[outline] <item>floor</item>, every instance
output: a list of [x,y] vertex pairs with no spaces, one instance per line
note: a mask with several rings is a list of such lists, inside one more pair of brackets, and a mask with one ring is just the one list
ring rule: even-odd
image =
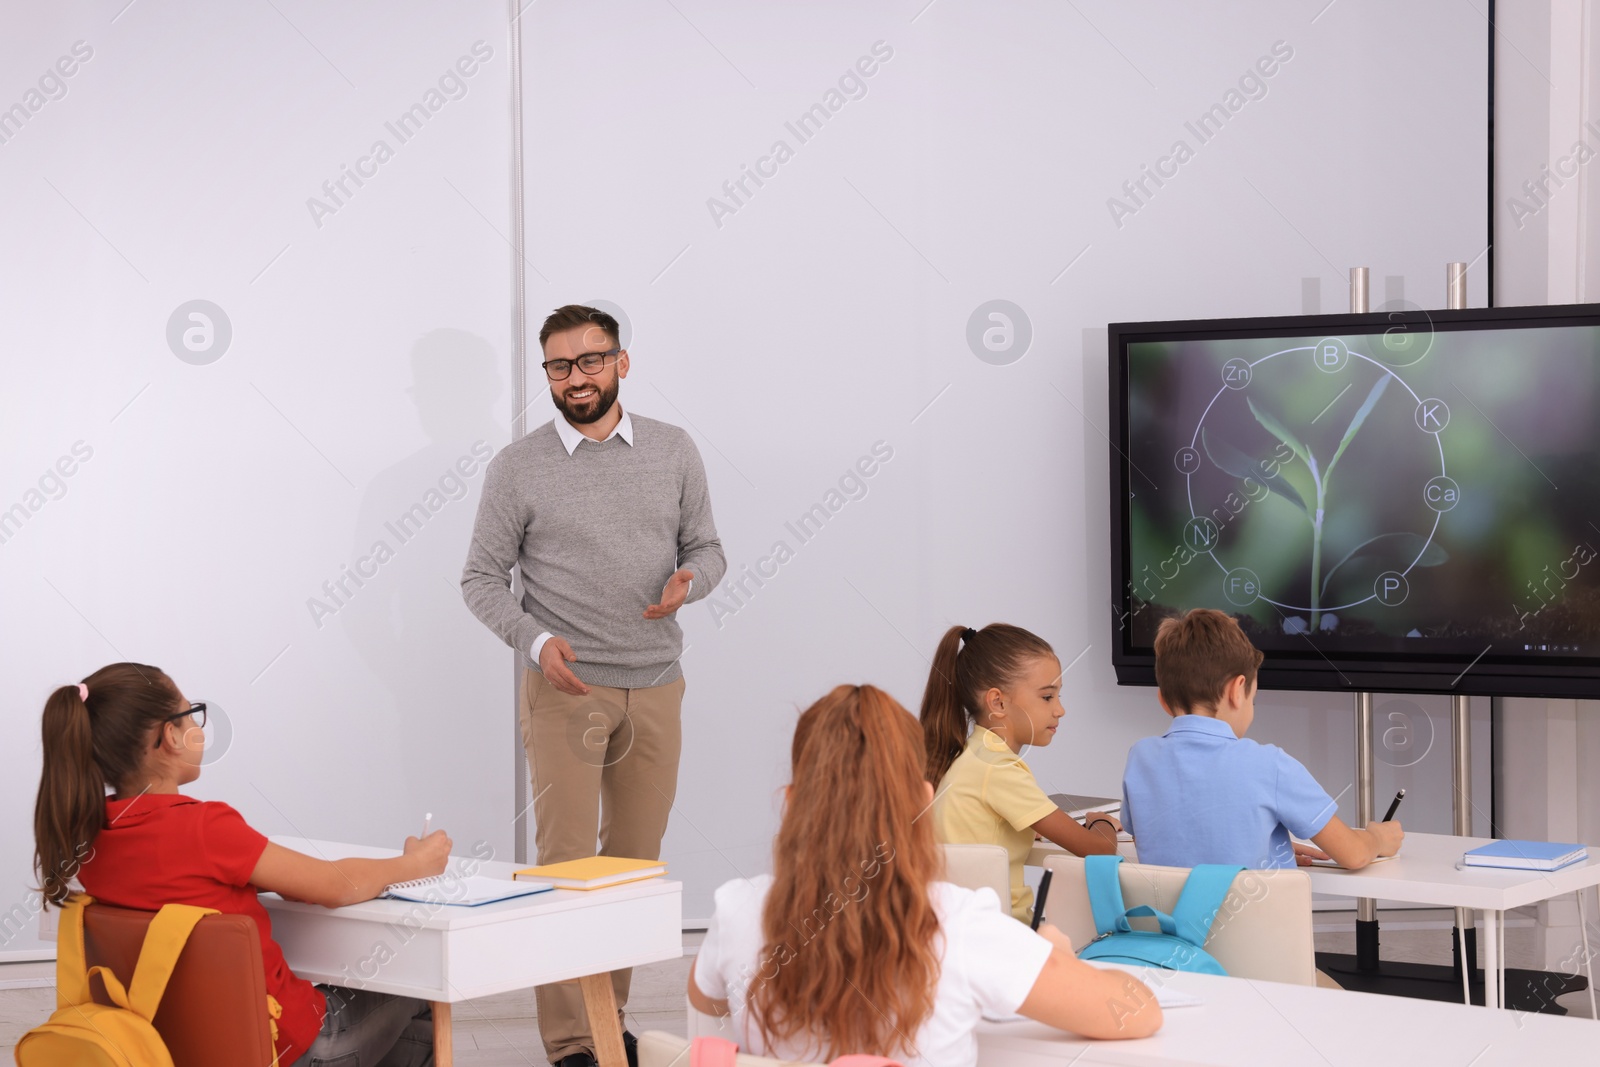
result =
[[[1406,909],[1380,912],[1380,956],[1388,961],[1450,965],[1453,961],[1453,911],[1449,909]],[[1540,969],[1543,964],[1537,950],[1537,929],[1530,910],[1509,912],[1505,940],[1508,968]],[[1354,912],[1319,912],[1315,918],[1315,948],[1320,952],[1355,953]],[[1592,1018],[1588,991],[1563,995],[1556,1001],[1572,1017]]]
[[[458,1003],[454,1009],[454,1047],[456,1067],[545,1067],[546,1061],[539,1038],[532,990],[527,990]],[[636,1034],[649,1030],[661,1030],[681,1035],[686,1031],[685,990],[692,954],[703,935],[685,934],[686,957],[635,969],[627,1012],[628,1028]],[[14,1044],[24,1032],[44,1021],[55,1008],[54,963],[0,964],[0,1063],[12,1063]]]
[[[459,1067],[543,1067],[545,1061],[539,1041],[532,992],[504,994],[458,1004],[455,1010],[455,1059]],[[53,964],[0,964],[0,1063],[11,1061],[13,1045],[23,1032],[43,1021],[54,1007]],[[684,990],[691,959],[687,957],[636,969],[628,1011],[629,1028],[635,1033],[654,1029],[680,1034],[685,1032]],[[1384,914],[1382,952],[1384,959],[1424,963],[1449,963],[1451,955],[1449,927],[1452,913],[1444,910],[1418,910]],[[1316,943],[1318,951],[1354,951],[1353,913],[1318,913]],[[1533,922],[1513,915],[1506,937],[1508,962],[1514,967],[1535,966]],[[1590,1017],[1587,993],[1565,995],[1560,1002],[1573,1016]],[[692,953],[701,935],[685,934],[686,951]]]

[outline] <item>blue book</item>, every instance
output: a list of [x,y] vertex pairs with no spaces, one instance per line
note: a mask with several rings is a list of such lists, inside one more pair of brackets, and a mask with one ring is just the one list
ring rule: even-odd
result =
[[1588,858],[1585,845],[1570,843],[1559,843],[1506,839],[1467,851],[1463,859],[1468,866],[1492,867],[1542,871],[1552,871]]

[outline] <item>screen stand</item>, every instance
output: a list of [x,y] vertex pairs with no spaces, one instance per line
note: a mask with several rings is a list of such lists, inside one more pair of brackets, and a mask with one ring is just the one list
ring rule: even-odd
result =
[[[1464,695],[1452,695],[1451,701],[1452,807],[1452,834],[1462,837],[1472,837],[1470,725],[1470,698]],[[1464,966],[1469,974],[1476,969],[1477,957],[1475,921],[1471,910],[1457,907],[1455,911],[1455,929],[1452,937],[1453,973],[1457,980],[1461,979]],[[1463,943],[1466,948],[1463,960]]]
[[[1471,802],[1470,697],[1455,694],[1451,699],[1452,808],[1454,836],[1472,836]],[[1360,692],[1356,697],[1357,764],[1357,826],[1364,827],[1375,818],[1375,800],[1373,710],[1374,694]],[[1375,900],[1360,897],[1357,902],[1356,935],[1356,965],[1359,970],[1371,972],[1379,970],[1379,927]],[[1454,960],[1452,969],[1457,980],[1461,976],[1463,942],[1469,960],[1476,966],[1476,924],[1469,908],[1456,908],[1452,940]]]
[[[1375,796],[1373,707],[1375,694],[1363,692],[1355,695],[1357,757],[1356,808],[1356,826],[1364,827],[1373,820]],[[1356,902],[1356,968],[1365,973],[1379,970],[1379,926],[1375,899],[1359,897]]]
[[[1484,972],[1478,967],[1474,916],[1470,909],[1455,909],[1451,966],[1383,961],[1380,956],[1379,925],[1375,899],[1357,899],[1355,954],[1316,952],[1317,966],[1346,989],[1460,1003],[1463,997],[1463,965],[1468,968],[1470,992],[1474,1003],[1483,1004]],[[1458,836],[1472,836],[1470,721],[1468,696],[1451,696],[1452,832]],[[1583,976],[1514,969],[1507,969],[1505,1006],[1514,1010],[1566,1014],[1566,1009],[1555,1002],[1558,996],[1588,988]],[[1357,744],[1356,821],[1361,827],[1375,818],[1373,693],[1357,693],[1355,699]]]

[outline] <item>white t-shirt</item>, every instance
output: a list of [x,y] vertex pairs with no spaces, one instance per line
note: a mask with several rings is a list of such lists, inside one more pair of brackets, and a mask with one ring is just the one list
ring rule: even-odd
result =
[[[915,1051],[895,1054],[908,1067],[973,1067],[977,1057],[976,1026],[982,1016],[1013,1015],[1027,996],[1051,953],[1050,943],[1002,910],[993,889],[971,890],[937,881],[929,889],[940,925],[939,952],[941,964],[932,1012],[915,1036]],[[805,966],[805,945],[799,932],[787,942],[788,952],[774,951],[763,961],[762,908],[774,878],[767,874],[752,880],[737,879],[722,885],[715,894],[715,910],[695,964],[694,982],[708,998],[729,1000],[736,1034],[742,1051],[794,1061],[819,1061],[822,1051],[790,1042],[768,1049],[748,1013],[747,989],[754,976],[777,965]],[[849,1049],[839,1053],[875,1051]],[[843,907],[857,906],[846,900]]]

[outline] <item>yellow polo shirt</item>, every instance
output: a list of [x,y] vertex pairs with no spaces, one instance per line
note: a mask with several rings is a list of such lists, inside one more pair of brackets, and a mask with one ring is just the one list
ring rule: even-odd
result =
[[1033,893],[1024,883],[1023,867],[1036,837],[1032,825],[1058,809],[1056,804],[1044,793],[1025,762],[997,734],[981,726],[974,726],[966,746],[940,781],[932,810],[937,834],[943,843],[1000,844],[1008,853],[1011,889],[1010,911],[1019,921],[1032,921]]

